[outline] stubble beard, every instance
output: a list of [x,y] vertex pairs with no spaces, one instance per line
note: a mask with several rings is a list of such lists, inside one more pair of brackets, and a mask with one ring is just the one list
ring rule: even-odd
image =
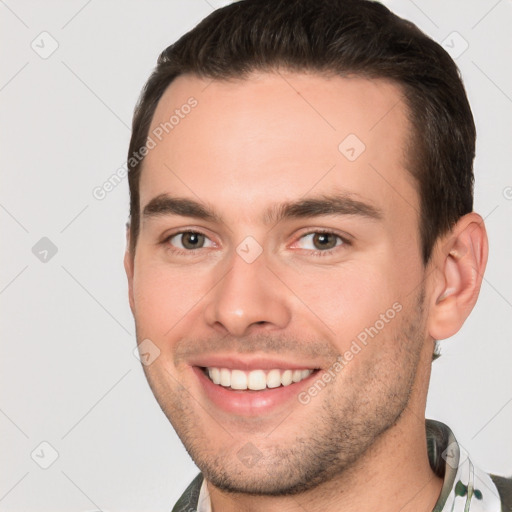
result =
[[[405,308],[400,315],[408,315],[393,326],[389,325],[362,350],[372,350],[372,354],[356,372],[347,371],[350,363],[341,372],[335,383],[330,384],[307,405],[299,405],[312,410],[300,415],[308,421],[292,437],[278,438],[279,428],[264,438],[245,433],[231,440],[228,446],[214,446],[208,432],[208,425],[202,425],[197,416],[196,410],[214,424],[213,419],[204,412],[184,388],[171,391],[165,382],[170,380],[165,371],[153,372],[148,368],[143,368],[149,383],[157,400],[191,457],[209,482],[222,491],[257,496],[288,496],[303,493],[331,480],[350,470],[388,429],[397,423],[409,404],[424,341],[424,324],[423,311],[424,293],[421,289],[416,302],[406,314]],[[257,448],[258,459],[253,467],[245,467],[236,453],[245,442]],[[298,424],[293,418],[294,410],[283,423]],[[383,352],[369,344],[383,344],[386,348]],[[219,424],[211,428],[221,429]],[[271,442],[274,435],[277,442]],[[171,383],[176,389],[176,382]]]

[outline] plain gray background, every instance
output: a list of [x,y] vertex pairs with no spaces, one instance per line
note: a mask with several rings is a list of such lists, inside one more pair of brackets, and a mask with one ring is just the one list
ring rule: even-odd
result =
[[[227,3],[208,0],[180,1],[56,1],[0,0],[1,75],[0,82],[1,158],[0,219],[2,230],[0,293],[2,345],[0,376],[0,511],[168,511],[198,471],[154,399],[134,353],[135,339],[123,267],[124,227],[128,213],[128,188],[126,178],[101,201],[92,192],[125,164],[132,111],[141,88],[161,51],[215,8]],[[434,365],[426,416],[446,422],[479,467],[500,474],[512,474],[512,324],[512,246],[511,242],[512,194],[511,154],[512,80],[510,69],[512,1],[395,0],[383,2],[398,14],[409,19],[452,52],[464,78],[478,129],[475,209],[485,217],[490,241],[490,257],[478,305],[460,333],[442,344],[442,356]]]

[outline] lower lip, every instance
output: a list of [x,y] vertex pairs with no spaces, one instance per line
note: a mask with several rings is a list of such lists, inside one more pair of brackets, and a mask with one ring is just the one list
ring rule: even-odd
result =
[[275,388],[269,388],[260,391],[248,390],[233,390],[230,388],[215,384],[206,376],[201,368],[197,367],[192,367],[205,393],[211,402],[221,409],[229,413],[245,416],[255,416],[265,414],[282,405],[294,401],[298,403],[298,394],[305,388],[309,386],[312,379],[317,377],[319,371],[315,371],[305,379],[299,382],[288,385]]

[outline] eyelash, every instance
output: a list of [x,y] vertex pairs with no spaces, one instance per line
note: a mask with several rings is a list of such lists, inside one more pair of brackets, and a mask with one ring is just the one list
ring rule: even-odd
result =
[[296,242],[309,235],[320,234],[327,234],[334,235],[337,239],[341,240],[341,244],[334,247],[330,249],[322,250],[315,250],[301,249],[308,252],[308,254],[314,257],[325,257],[332,256],[336,252],[345,248],[352,245],[351,241],[345,237],[339,234],[329,230],[323,229],[317,229],[303,233],[298,237]]
[[[332,231],[326,230],[318,229],[313,231],[309,231],[300,235],[297,239],[297,241],[311,234],[330,234],[335,236],[343,242],[331,249],[323,250],[312,250],[302,249],[309,252],[309,254],[315,257],[323,257],[331,255],[339,250],[344,246],[351,246],[352,244],[350,240]],[[169,245],[166,249],[174,254],[182,256],[190,256],[195,254],[199,249],[184,250],[170,246],[169,241],[176,236],[186,234],[188,233],[202,235],[208,238],[208,236],[200,231],[192,230],[186,230],[173,233],[166,237],[161,243],[163,245]]]

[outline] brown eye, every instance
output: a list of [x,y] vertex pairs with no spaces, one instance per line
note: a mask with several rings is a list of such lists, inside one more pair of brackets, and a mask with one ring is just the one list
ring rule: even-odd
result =
[[331,233],[315,233],[312,239],[313,244],[316,249],[323,250],[327,250],[336,247],[338,240],[338,236]]
[[326,252],[339,246],[350,244],[340,236],[334,233],[320,231],[318,232],[311,232],[300,237],[299,241],[297,243],[297,248],[313,251],[322,252]]
[[197,232],[190,231],[188,232],[184,232],[178,233],[170,237],[168,241],[172,245],[177,248],[182,249],[190,250],[199,249],[204,247],[208,247],[212,245],[211,241],[204,235]]
[[189,249],[194,249],[199,248],[204,246],[205,237],[201,234],[192,232],[182,233],[182,244],[184,248]]

